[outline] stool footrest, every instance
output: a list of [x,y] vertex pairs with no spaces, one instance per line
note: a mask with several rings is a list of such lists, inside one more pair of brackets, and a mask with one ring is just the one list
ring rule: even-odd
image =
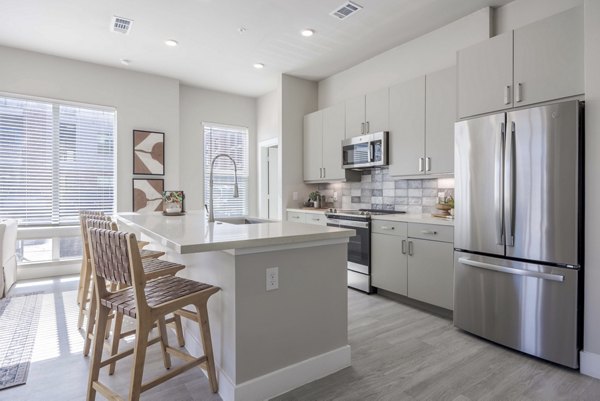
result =
[[104,396],[109,400],[114,401],[124,401],[124,399],[115,392],[106,386],[101,383],[97,381],[92,384],[93,388]]
[[[134,348],[131,348],[127,350],[110,357],[100,362],[100,368],[102,368],[125,357],[130,355],[134,353]],[[148,346],[155,344],[159,342],[160,342],[160,336],[148,341]]]
[[193,361],[181,366],[171,370],[169,372],[150,381],[142,384],[141,389],[142,393],[184,372],[205,362],[207,358],[204,355],[203,357],[196,359]]

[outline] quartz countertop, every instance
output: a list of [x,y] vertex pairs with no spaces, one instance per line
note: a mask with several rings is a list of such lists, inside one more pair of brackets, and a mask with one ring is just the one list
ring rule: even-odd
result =
[[349,238],[355,234],[354,230],[284,221],[278,221],[256,224],[250,224],[208,223],[204,211],[189,211],[183,216],[164,216],[161,212],[147,213],[120,213],[116,215],[118,220],[130,226],[165,246],[181,254],[233,249],[263,247]]
[[308,213],[317,214],[324,214],[328,209],[318,208],[320,209],[310,208],[288,208],[287,211],[290,212]]
[[454,219],[442,218],[434,217],[430,214],[391,214],[387,215],[376,215],[372,216],[372,220],[398,221],[399,222],[416,223],[431,224],[449,226],[454,226]]

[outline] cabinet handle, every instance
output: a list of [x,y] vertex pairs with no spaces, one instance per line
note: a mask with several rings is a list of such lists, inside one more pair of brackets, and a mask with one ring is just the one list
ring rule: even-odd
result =
[[299,216],[290,216],[294,219],[299,219]]
[[419,172],[423,172],[423,159],[422,157],[418,159],[419,163]]
[[511,86],[510,85],[506,85],[505,87],[504,94],[504,104],[506,105],[510,104],[510,90]]
[[393,230],[396,228],[393,226],[381,226],[381,229],[384,230]]
[[408,255],[412,256],[413,254],[413,243],[414,242],[410,241],[408,243]]
[[430,157],[426,157],[426,171],[430,171],[431,169],[431,159]]
[[407,242],[406,240],[402,240],[402,254],[406,254],[406,242]]
[[370,123],[368,120],[366,123],[366,133],[369,133],[370,131]]
[[324,178],[323,169],[324,168],[320,168],[320,178]]
[[361,123],[361,134],[365,134],[365,123],[363,123],[365,122]]
[[313,221],[320,221],[320,218],[312,218]]
[[326,168],[323,168],[323,177],[321,178],[326,178]]
[[521,95],[522,83],[518,83],[516,88],[515,99],[516,102],[521,102],[522,100]]
[[421,232],[422,234],[431,235],[437,235],[437,231],[429,230],[422,230]]

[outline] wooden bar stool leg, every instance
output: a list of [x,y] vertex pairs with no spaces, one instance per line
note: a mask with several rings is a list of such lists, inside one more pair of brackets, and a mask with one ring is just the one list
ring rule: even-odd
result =
[[[89,312],[86,332],[85,334],[85,338],[83,355],[88,356],[90,351],[91,343],[91,335],[95,332],[96,322],[96,307],[97,309],[95,293],[92,295],[89,307]],[[100,336],[101,342],[100,349],[104,348],[103,347],[103,343],[104,337],[103,335]],[[94,337],[96,343],[97,342],[96,337]],[[104,330],[106,330],[106,322]],[[108,320],[108,317],[105,318]]]
[[139,401],[141,393],[142,381],[149,334],[153,325],[153,322],[145,323],[143,317],[138,315],[137,322],[136,338],[135,342],[133,358],[134,362],[132,368],[129,395],[128,401]]
[[169,346],[168,341],[168,336],[166,328],[166,324],[164,316],[158,319],[158,327],[161,341],[160,341],[163,358],[163,362],[166,369],[171,369],[171,360],[170,355],[167,351],[167,347]]
[[77,328],[81,329],[83,325],[83,322],[86,310],[88,306],[88,298],[91,286],[91,272],[89,267],[86,262],[86,266],[82,282],[80,283],[81,287],[81,297],[79,305],[79,312]]
[[198,320],[202,341],[205,356],[207,357],[207,371],[208,377],[213,393],[218,392],[218,384],[216,376],[212,343],[210,331],[206,301],[196,305]]
[[77,304],[80,305],[82,300],[82,295],[83,281],[84,279],[86,266],[85,255],[83,255],[80,271],[80,276],[78,286],[77,300]]
[[182,324],[181,318],[178,314],[174,314],[174,322],[176,330],[178,344],[180,348],[185,346],[185,342]]
[[93,384],[98,381],[103,348],[103,336],[98,334],[103,333],[106,328],[108,319],[109,309],[101,305],[98,309],[98,316],[97,323],[95,326],[95,337],[94,335],[95,343],[91,362],[90,373],[90,377],[88,383],[87,401],[94,401],[96,397],[96,391]]
[[[113,332],[113,337],[111,347],[111,357],[118,353],[121,336],[122,327],[123,321],[123,313],[115,312],[115,320]],[[112,362],[109,367],[109,375],[113,375],[116,367],[116,362]]]

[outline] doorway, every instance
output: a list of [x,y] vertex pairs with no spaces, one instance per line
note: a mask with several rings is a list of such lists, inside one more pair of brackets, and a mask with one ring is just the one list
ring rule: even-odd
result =
[[259,144],[259,151],[260,157],[259,170],[259,187],[260,191],[259,204],[259,213],[260,217],[270,219],[281,219],[281,212],[280,208],[281,202],[281,195],[279,175],[279,154],[278,139],[274,138],[269,140],[264,141]]

